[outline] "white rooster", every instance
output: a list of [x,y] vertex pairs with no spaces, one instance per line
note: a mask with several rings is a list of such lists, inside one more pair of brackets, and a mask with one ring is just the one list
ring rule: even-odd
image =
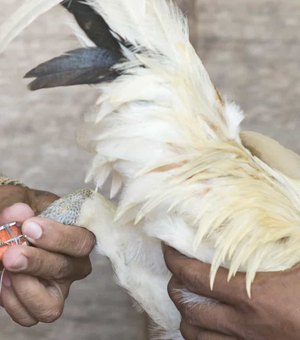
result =
[[[41,65],[26,75],[36,78],[30,85],[31,89],[80,84],[94,84],[99,89],[100,97],[92,112],[86,116],[80,132],[80,143],[95,154],[87,178],[94,181],[100,191],[105,181],[110,180],[111,199],[119,194],[115,204],[97,192],[79,191],[55,202],[44,214],[67,224],[72,223],[87,227],[97,235],[99,251],[111,260],[119,281],[165,333],[165,339],[180,338],[179,331],[180,316],[167,295],[167,284],[170,277],[162,256],[161,240],[187,255],[211,264],[211,288],[220,265],[229,268],[229,279],[239,271],[246,272],[246,284],[249,297],[256,272],[285,270],[300,262],[300,183],[273,169],[253,155],[241,144],[239,127],[243,117],[237,106],[224,100],[214,87],[201,61],[190,44],[186,19],[174,4],[167,0],[70,0],[62,3],[75,17],[85,36],[86,47],[68,53]],[[10,41],[37,17],[62,1],[59,0],[29,0],[2,27],[0,33],[0,45],[3,50]]]

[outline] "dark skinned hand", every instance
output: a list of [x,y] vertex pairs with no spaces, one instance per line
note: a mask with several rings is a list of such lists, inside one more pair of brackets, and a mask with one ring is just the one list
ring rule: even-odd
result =
[[72,226],[65,226],[53,221],[34,216],[45,208],[58,197],[52,194],[16,186],[0,186],[0,199],[1,205],[0,224],[15,221],[23,224],[22,230],[30,239],[33,247],[21,246],[15,246],[8,249],[5,253],[3,259],[3,264],[5,271],[1,296],[1,304],[14,321],[23,326],[32,326],[40,322],[53,322],[62,314],[65,302],[72,282],[82,279],[91,273],[91,265],[89,256],[95,244],[95,236],[84,228]]
[[[244,273],[238,273],[234,279],[227,283],[228,270],[221,268],[218,272],[213,291],[209,289],[210,265],[202,263],[196,260],[189,259],[169,247],[164,248],[166,262],[173,276],[169,284],[169,294],[182,316],[181,331],[186,340],[219,340],[234,339],[257,340],[300,340],[300,266],[284,272],[268,273],[258,273],[252,286],[251,299],[248,298],[245,287],[245,277]],[[242,143],[256,156],[272,167],[279,170],[292,178],[300,180],[300,159],[299,155],[281,145],[273,139],[254,132],[243,132],[241,136]],[[216,300],[219,303],[205,304],[186,304],[182,302],[178,289],[184,289],[196,294]]]
[[9,185],[4,186],[0,186],[0,212],[6,208],[16,203],[24,203],[30,206],[30,207],[34,212],[35,216],[40,213],[48,207],[48,205],[59,198],[57,195],[44,191],[30,189],[27,187],[16,185],[17,186]]
[[[298,340],[300,333],[300,266],[284,272],[258,273],[251,290],[251,300],[247,295],[245,287],[245,274],[239,273],[228,284],[227,280],[228,272],[225,268],[220,268],[216,277],[213,291],[211,291],[209,279],[210,273],[210,265],[186,257],[172,248],[164,246],[164,253],[167,266],[173,275],[168,288],[170,296],[182,316],[181,329],[183,337],[187,340],[219,340],[234,339],[257,340]],[[218,301],[218,303],[206,304],[199,304],[183,303],[179,290],[186,289],[195,294],[207,297]]]

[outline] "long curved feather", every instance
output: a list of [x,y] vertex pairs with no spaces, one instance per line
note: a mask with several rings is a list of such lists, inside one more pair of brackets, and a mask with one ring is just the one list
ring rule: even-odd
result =
[[72,14],[73,14],[77,22],[81,29],[85,32],[89,39],[93,41],[97,46],[113,51],[116,53],[120,53],[120,46],[117,40],[111,32],[109,27],[103,18],[86,2],[78,0],[66,0],[61,4]]
[[24,4],[20,6],[18,10],[8,19],[5,22],[0,28],[0,53],[4,51],[11,41],[18,35],[35,20],[41,15],[60,3],[62,0],[27,0]]
[[83,48],[68,52],[64,55],[53,59],[38,66],[26,74],[24,78],[37,78],[28,86],[32,90],[62,86],[69,86],[83,84],[95,84],[105,80],[113,80],[118,76],[118,72],[112,68],[115,64],[119,62],[120,58],[119,54],[111,51],[100,48]]

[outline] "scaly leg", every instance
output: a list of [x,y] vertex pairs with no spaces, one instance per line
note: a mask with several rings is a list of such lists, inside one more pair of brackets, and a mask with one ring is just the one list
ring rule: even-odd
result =
[[88,190],[79,190],[56,201],[40,215],[52,219],[64,224],[72,224],[85,227],[95,234],[98,242],[97,250],[102,254],[109,258],[114,268],[120,285],[129,291],[130,294],[158,325],[166,331],[170,331],[174,332],[179,329],[180,318],[179,314],[170,299],[167,292],[167,285],[170,278],[170,274],[165,265],[159,240],[146,235],[141,226],[127,225],[120,225],[114,221],[116,208],[114,204],[96,192]]

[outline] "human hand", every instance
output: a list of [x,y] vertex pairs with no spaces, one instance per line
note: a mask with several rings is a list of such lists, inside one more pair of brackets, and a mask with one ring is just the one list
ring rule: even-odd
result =
[[[300,296],[300,286],[299,282],[300,268],[295,268],[285,272],[273,273],[258,273],[251,289],[252,297],[248,298],[245,287],[245,275],[241,272],[227,284],[228,271],[224,269],[219,269],[213,291],[210,290],[210,266],[195,260],[188,259],[174,250],[166,247],[165,252],[166,261],[173,275],[169,285],[169,294],[182,315],[181,331],[186,339],[258,339],[298,339],[300,332],[300,314],[298,300]],[[258,133],[250,132],[245,132],[241,134],[242,143],[256,156],[272,167],[295,179],[300,179],[300,157],[292,151],[285,148],[274,140]],[[197,299],[197,294],[217,300],[220,303],[210,304],[184,304],[177,289],[190,291],[196,294],[194,299]]]
[[[299,306],[300,296],[300,266],[284,272],[264,273],[258,273],[251,289],[251,299],[248,298],[245,287],[245,273],[239,273],[227,283],[228,270],[220,268],[217,274],[212,292],[210,288],[210,265],[186,257],[170,247],[164,246],[164,252],[166,263],[173,276],[168,287],[169,294],[182,316],[181,329],[182,334],[186,340],[202,339],[217,340],[235,339],[256,340],[266,340],[299,339],[300,329],[300,310]],[[207,297],[219,302],[206,304],[184,303],[181,294],[182,288],[198,295]]]
[[4,210],[0,215],[0,224],[15,221],[23,224],[22,230],[29,238],[34,247],[20,246],[15,246],[8,249],[3,256],[3,263],[5,271],[1,296],[1,304],[14,321],[23,326],[31,326],[41,322],[53,322],[60,316],[63,310],[65,299],[67,298],[70,286],[75,280],[84,279],[91,271],[91,266],[89,255],[95,244],[95,236],[85,229],[71,226],[67,226],[39,217],[33,217],[34,213],[27,204],[18,203]]
[[59,198],[57,195],[44,191],[37,190],[31,189],[27,187],[19,185],[0,185],[0,213],[4,209],[16,203],[24,203],[30,206],[36,215],[40,213],[44,210],[54,201]]

